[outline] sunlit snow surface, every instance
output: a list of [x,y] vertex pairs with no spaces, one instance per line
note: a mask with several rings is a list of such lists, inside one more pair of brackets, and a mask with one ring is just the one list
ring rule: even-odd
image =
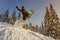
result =
[[[36,33],[27,29],[28,30],[23,29],[22,26],[23,25],[27,22],[21,21],[21,24],[19,21],[20,20],[16,21],[15,25],[8,24],[6,23],[0,22],[0,40],[55,40],[53,38],[45,36],[41,34]],[[17,23],[18,22],[18,25]],[[20,24],[20,25],[19,26],[19,24]]]

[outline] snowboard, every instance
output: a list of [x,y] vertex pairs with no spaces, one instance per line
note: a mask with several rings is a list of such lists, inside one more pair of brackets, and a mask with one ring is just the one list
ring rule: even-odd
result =
[[27,22],[33,14],[34,12],[34,10],[31,10],[29,13],[28,17],[26,17]]

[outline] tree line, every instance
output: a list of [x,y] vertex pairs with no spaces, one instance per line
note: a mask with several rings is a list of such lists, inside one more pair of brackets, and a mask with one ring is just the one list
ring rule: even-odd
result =
[[18,18],[19,20],[20,18],[20,12],[16,18],[16,11],[15,9],[10,17],[9,16],[9,10],[7,9],[4,14],[1,14],[0,12],[0,21],[2,22],[11,23],[9,24],[14,24]]

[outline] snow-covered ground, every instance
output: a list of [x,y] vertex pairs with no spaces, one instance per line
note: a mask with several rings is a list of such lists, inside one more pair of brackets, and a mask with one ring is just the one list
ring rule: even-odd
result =
[[[27,29],[27,30],[26,30],[21,27],[27,22],[23,22],[22,20],[21,23],[19,22],[19,20],[15,23],[15,25],[7,24],[7,23],[0,22],[0,40],[55,40],[52,38],[51,37],[48,37],[41,34],[36,33]],[[19,23],[17,24],[17,23]],[[19,25],[20,24],[20,25]]]

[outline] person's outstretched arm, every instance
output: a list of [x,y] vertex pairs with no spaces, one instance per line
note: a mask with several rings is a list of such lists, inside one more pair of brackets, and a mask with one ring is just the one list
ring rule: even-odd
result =
[[19,6],[16,6],[17,10],[22,11],[17,7]]

